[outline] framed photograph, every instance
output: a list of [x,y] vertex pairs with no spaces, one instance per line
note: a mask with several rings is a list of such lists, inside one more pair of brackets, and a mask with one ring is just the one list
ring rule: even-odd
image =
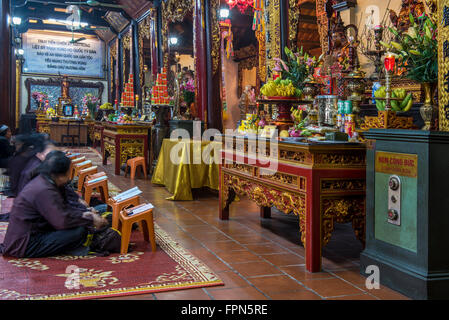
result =
[[67,104],[63,106],[63,110],[62,111],[64,116],[67,117],[72,117],[74,113],[74,109],[73,105],[69,104]]
[[276,132],[277,128],[277,126],[273,125],[266,125],[263,129],[261,135],[261,137],[266,138],[273,138]]

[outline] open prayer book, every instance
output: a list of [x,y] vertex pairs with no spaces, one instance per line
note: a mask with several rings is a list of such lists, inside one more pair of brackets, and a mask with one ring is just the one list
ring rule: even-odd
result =
[[92,167],[87,168],[80,171],[82,173],[83,173],[95,170],[99,167],[96,166],[92,166]]
[[124,192],[119,194],[112,198],[114,201],[119,202],[129,199],[133,197],[141,194],[142,192],[138,187],[134,187],[134,188],[128,190]]
[[85,161],[80,163],[78,163],[75,165],[79,167],[89,164],[90,164],[93,162],[90,160]]
[[103,177],[96,178],[88,181],[87,184],[91,184],[105,180],[107,180],[108,177],[106,176],[101,176]]
[[146,204],[144,204],[134,208],[132,211],[128,211],[128,216],[132,216],[149,210],[154,208],[154,206],[150,203]]

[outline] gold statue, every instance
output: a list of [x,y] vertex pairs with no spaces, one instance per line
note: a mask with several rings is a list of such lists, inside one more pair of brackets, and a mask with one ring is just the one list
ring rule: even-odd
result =
[[389,13],[390,15],[390,19],[392,23],[399,31],[406,32],[410,26],[410,13],[415,19],[425,13],[425,8],[422,0],[402,0],[402,3],[399,15],[396,14],[396,12],[390,9]]

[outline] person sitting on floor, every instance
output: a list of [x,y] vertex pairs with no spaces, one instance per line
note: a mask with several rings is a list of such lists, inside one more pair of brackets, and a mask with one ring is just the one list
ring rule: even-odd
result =
[[37,167],[45,158],[45,157],[52,149],[46,150],[51,143],[47,139],[45,135],[39,134],[30,134],[28,135],[20,135],[16,137],[16,151],[10,162],[9,169],[10,183],[9,188],[5,193],[8,197],[16,197],[22,188],[23,190],[24,184],[21,185],[21,180],[23,180],[24,171],[29,164],[35,162]]
[[[17,193],[18,195],[28,183],[39,174],[38,169],[41,164],[49,153],[55,150],[55,146],[53,142],[49,140],[45,140],[42,147],[38,149],[41,152],[37,152],[33,158],[29,160],[25,167],[21,172],[18,184]],[[67,183],[64,187],[67,200],[68,204],[73,208],[85,211],[91,211],[99,213],[104,213],[107,209],[107,204],[100,204],[91,209],[88,204],[81,198],[70,183]]]
[[14,153],[15,149],[14,145],[12,144],[11,143],[11,131],[9,127],[5,125],[1,125],[3,126],[0,126],[0,168],[8,168],[8,165],[10,160]]
[[10,216],[10,220],[4,241],[0,248],[2,255],[22,258],[48,257],[62,254],[83,255],[88,254],[88,248],[83,246],[86,240],[89,228],[94,227],[100,229],[107,225],[107,220],[92,212],[75,209],[68,205],[64,186],[70,181],[70,160],[62,151],[51,151],[39,168],[39,175],[26,185],[14,202]]

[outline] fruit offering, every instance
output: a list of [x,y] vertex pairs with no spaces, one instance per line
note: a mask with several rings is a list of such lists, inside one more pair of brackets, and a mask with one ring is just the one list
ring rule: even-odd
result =
[[54,109],[50,107],[46,110],[46,114],[48,118],[57,116],[56,115],[56,113]]
[[263,86],[262,86],[261,90],[262,95],[269,97],[277,97],[275,96],[282,97],[300,97],[302,94],[302,90],[295,88],[291,80],[283,80],[279,77],[275,80],[270,80]]
[[132,119],[132,117],[128,115],[123,115],[118,118],[117,123],[122,124],[132,124],[135,122]]
[[290,111],[292,112],[291,116],[294,121],[296,122],[300,122],[302,121],[303,111],[296,108],[292,107]]
[[100,106],[100,109],[104,110],[108,110],[113,109],[113,107],[111,103],[108,102]]
[[[407,93],[405,89],[397,88],[391,91],[391,98],[398,98],[402,100],[390,100],[391,110],[399,112],[405,112],[410,110],[412,106],[413,102],[412,93]],[[387,87],[383,86],[374,92],[375,98],[386,98],[386,88]],[[381,111],[385,110],[386,100],[376,99],[376,105],[377,109]]]
[[297,124],[289,129],[289,135],[292,137],[309,137],[313,135],[313,133],[305,127],[305,120],[302,120]]
[[116,117],[115,114],[109,114],[108,116],[108,120],[112,122],[113,122]]

